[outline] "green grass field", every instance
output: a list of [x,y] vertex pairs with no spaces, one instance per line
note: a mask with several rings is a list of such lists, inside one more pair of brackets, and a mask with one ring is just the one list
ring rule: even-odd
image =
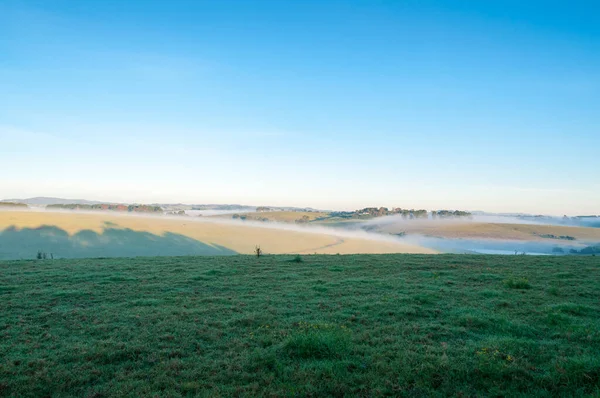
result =
[[0,396],[326,396],[600,396],[600,257],[424,255],[377,255],[317,256],[288,256],[181,257],[0,262]]

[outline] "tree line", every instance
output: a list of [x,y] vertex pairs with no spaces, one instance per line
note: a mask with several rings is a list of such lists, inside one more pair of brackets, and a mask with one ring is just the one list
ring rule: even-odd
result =
[[146,205],[134,205],[112,204],[91,204],[93,205],[85,204],[52,204],[45,207],[51,209],[83,210],[107,210],[114,211],[133,212],[156,213],[162,213],[163,211],[160,206]]
[[27,208],[28,206],[28,205],[24,203],[8,202],[0,202],[0,206],[11,207],[18,207]]
[[423,209],[409,209],[395,208],[389,209],[386,207],[367,207],[365,208],[348,212],[332,212],[330,217],[351,218],[367,218],[398,215],[406,219],[422,219],[429,218],[429,214],[433,218],[455,218],[470,217],[473,215],[469,212],[456,210],[438,210],[429,212]]

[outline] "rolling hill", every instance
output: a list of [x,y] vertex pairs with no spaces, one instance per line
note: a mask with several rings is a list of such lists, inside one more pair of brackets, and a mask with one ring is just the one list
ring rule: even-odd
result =
[[397,241],[376,238],[368,240],[364,237],[299,227],[287,228],[266,223],[222,220],[206,217],[193,217],[142,216],[131,214],[118,214],[111,212],[78,212],[22,211],[0,211],[0,259],[33,258],[39,250],[57,257],[110,257],[152,255],[207,255],[241,253],[251,254],[259,244],[265,253],[322,253],[326,254],[367,253],[434,253],[433,250]]

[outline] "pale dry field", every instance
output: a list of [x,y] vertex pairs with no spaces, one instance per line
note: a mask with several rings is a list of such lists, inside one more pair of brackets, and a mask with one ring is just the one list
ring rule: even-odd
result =
[[0,231],[9,227],[24,228],[36,228],[42,226],[56,226],[72,235],[83,230],[91,230],[101,234],[107,228],[117,228],[148,232],[157,235],[162,235],[168,232],[183,235],[210,245],[219,245],[243,254],[251,254],[256,245],[260,245],[265,253],[279,254],[288,253],[310,254],[315,253],[333,254],[376,253],[435,253],[435,251],[414,245],[397,242],[373,240],[361,238],[332,236],[324,233],[313,233],[299,230],[277,229],[272,225],[261,225],[244,222],[221,222],[182,217],[141,216],[128,214],[75,212],[19,211],[4,211],[0,212]]
[[381,227],[381,231],[394,233],[405,232],[408,234],[418,234],[442,238],[485,239],[526,240],[553,241],[563,241],[557,239],[543,238],[539,235],[573,236],[578,241],[600,241],[600,228],[593,228],[565,226],[522,224],[496,223],[466,222],[456,222],[448,221],[440,222],[431,221],[427,222],[408,222],[401,225],[390,225]]

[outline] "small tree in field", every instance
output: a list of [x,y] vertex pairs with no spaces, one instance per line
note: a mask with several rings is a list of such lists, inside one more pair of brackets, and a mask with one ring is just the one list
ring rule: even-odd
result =
[[261,248],[259,247],[261,246],[256,246],[254,252],[256,255],[258,259],[263,253]]

